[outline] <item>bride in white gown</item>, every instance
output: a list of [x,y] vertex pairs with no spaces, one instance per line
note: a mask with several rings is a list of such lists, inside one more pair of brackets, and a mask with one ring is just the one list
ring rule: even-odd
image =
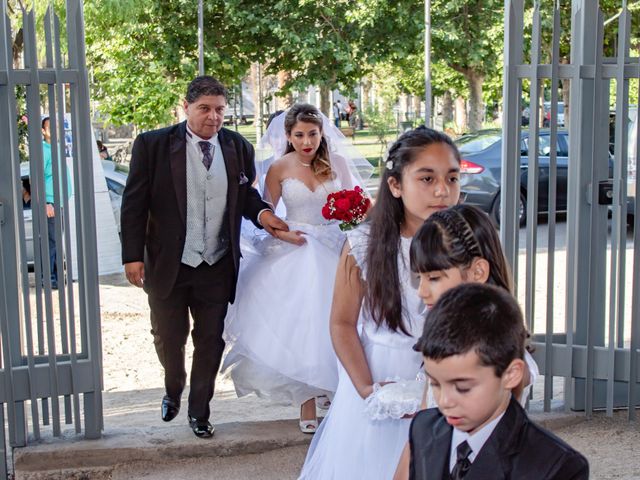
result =
[[337,386],[337,363],[329,333],[329,318],[335,273],[345,236],[336,222],[324,219],[321,212],[329,193],[362,185],[357,173],[349,168],[354,163],[337,154],[336,149],[340,134],[314,106],[298,104],[271,122],[266,137],[272,145],[277,160],[268,169],[263,196],[276,207],[281,199],[286,207],[286,220],[290,232],[279,232],[277,238],[265,237],[253,243],[253,248],[245,250],[234,304],[230,307],[225,326],[225,340],[232,346],[223,363],[223,371],[229,369],[238,395],[242,396],[252,392],[278,403],[301,405],[300,429],[306,433],[314,433],[317,427],[315,397],[332,396]]

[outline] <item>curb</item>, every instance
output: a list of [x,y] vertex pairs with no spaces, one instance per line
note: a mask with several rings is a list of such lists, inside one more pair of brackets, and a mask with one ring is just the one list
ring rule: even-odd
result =
[[86,440],[76,436],[58,438],[35,445],[14,450],[15,478],[26,480],[88,478],[96,479],[109,478],[110,473],[117,465],[145,462],[158,464],[194,458],[223,457],[260,453],[308,444],[312,436],[300,433],[296,419],[259,422],[238,422],[216,425],[216,433],[212,439],[197,439],[188,428],[170,427],[135,429],[107,430],[99,440]]
[[[215,436],[211,439],[197,439],[189,429],[176,426],[112,429],[106,430],[100,440],[86,440],[70,432],[68,436],[46,440],[38,444],[14,450],[15,480],[81,480],[90,478],[94,480],[108,480],[116,467],[128,464],[148,463],[159,465],[182,460],[235,456],[260,453],[309,444],[312,436],[303,434],[298,429],[297,420],[277,420],[257,422],[236,422],[217,425]],[[557,411],[544,413],[537,411],[529,415],[534,422],[551,431],[559,430],[586,421],[584,414]]]
[[585,422],[587,418],[584,413],[564,412],[544,412],[546,413],[535,412],[527,414],[531,420],[544,428],[553,432],[574,425]]

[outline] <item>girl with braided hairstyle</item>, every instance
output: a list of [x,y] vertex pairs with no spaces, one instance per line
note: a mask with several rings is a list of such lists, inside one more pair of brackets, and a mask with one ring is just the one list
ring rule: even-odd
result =
[[[413,240],[410,252],[411,268],[420,278],[418,293],[428,309],[448,290],[464,282],[488,283],[504,289],[513,295],[513,285],[511,272],[504,255],[496,229],[488,215],[477,208],[469,205],[457,205],[432,215],[419,230]],[[514,394],[524,406],[533,381],[538,374],[538,369],[534,359],[527,350],[525,358],[529,371]]]
[[339,361],[337,390],[330,409],[312,441],[300,479],[337,480],[350,479],[387,480],[392,477],[408,435],[409,418],[374,420],[365,412],[366,400],[377,386],[392,380],[414,380],[423,359],[412,347],[421,332],[426,309],[417,292],[417,277],[409,270],[409,249],[412,237],[426,219],[436,212],[459,203],[460,155],[454,143],[443,133],[423,127],[403,133],[390,149],[381,180],[375,205],[369,214],[367,221],[348,233],[336,274],[330,324],[331,338]]
[[[510,269],[505,258],[496,229],[488,215],[477,208],[469,205],[458,205],[433,214],[422,226],[415,235],[411,245],[410,254],[411,270],[419,275],[418,293],[429,310],[444,293],[450,289],[467,282],[487,283],[504,289],[513,295],[513,284]],[[539,373],[538,368],[531,354],[525,350],[525,359],[527,370],[520,385],[512,393],[524,406],[532,386]],[[393,480],[408,479],[409,459],[409,447],[407,443]],[[424,408],[437,406],[430,390],[425,397]]]

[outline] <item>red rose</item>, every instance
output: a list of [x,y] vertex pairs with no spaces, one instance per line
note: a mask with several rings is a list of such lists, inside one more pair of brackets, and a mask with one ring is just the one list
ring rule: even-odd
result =
[[330,208],[328,204],[325,204],[322,209],[322,214],[324,218],[329,220],[329,219],[333,218],[331,216],[331,212]]
[[351,208],[351,204],[348,198],[341,198],[336,200],[335,205],[336,209],[340,212],[349,212],[347,211]]
[[344,230],[352,228],[359,223],[364,220],[367,211],[371,205],[371,201],[360,187],[356,187],[352,190],[343,190],[329,194],[326,203],[322,209],[322,214],[325,219],[341,220],[340,228]]

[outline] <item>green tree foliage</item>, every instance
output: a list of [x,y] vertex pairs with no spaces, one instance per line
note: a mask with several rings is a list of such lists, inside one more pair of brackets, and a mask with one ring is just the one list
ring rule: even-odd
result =
[[[423,95],[424,2],[420,0],[324,0],[273,0],[269,2],[250,0],[213,0],[205,2],[205,64],[207,73],[215,75],[228,85],[237,85],[246,74],[252,62],[262,62],[268,73],[286,72],[282,95],[317,84],[324,93],[323,110],[328,109],[328,92],[335,87],[345,92],[353,89],[363,77],[385,72],[385,82],[398,92]],[[197,74],[197,0],[85,0],[88,63],[92,73],[94,96],[113,123],[134,123],[144,129],[170,122],[188,81]],[[504,0],[432,0],[432,84],[434,96],[446,93],[468,96],[470,104],[470,128],[479,128],[483,117],[483,104],[499,105],[501,96],[503,22]],[[568,62],[571,1],[562,0],[563,38],[561,54]],[[543,51],[548,52],[550,43],[550,14],[553,0],[541,0],[543,33]],[[600,0],[606,19],[619,11],[619,0]],[[612,24],[604,31],[607,43],[606,56],[611,54],[618,25]],[[638,15],[632,23],[633,45],[638,46]],[[531,40],[530,26],[525,32],[525,44]],[[532,2],[528,2],[527,17],[530,23]]]
[[285,70],[288,74],[287,81],[279,94],[284,95],[295,90],[302,91],[310,85],[319,85],[324,92],[322,109],[326,114],[329,106],[327,93],[333,89],[349,90],[354,88],[368,68],[368,64],[362,38],[364,29],[360,19],[370,11],[364,7],[365,3],[342,0],[328,0],[321,2],[306,0],[278,0],[271,2],[256,2],[252,0],[226,0],[227,18],[241,34],[246,41],[256,45],[251,58],[266,64],[266,74],[275,74]]
[[[192,0],[174,0],[163,2],[152,0],[90,0],[85,3],[87,50],[87,61],[93,75],[94,98],[100,101],[102,111],[116,124],[133,123],[142,128],[150,128],[172,122],[174,108],[183,96],[187,83],[198,74],[197,11]],[[238,84],[248,68],[254,45],[243,42],[244,38],[227,19],[224,1],[205,1],[204,30],[205,71],[228,85]]]
[[470,109],[469,118],[469,128],[473,130],[481,129],[483,116],[483,85],[485,80],[501,76],[501,57],[503,37],[503,16],[504,0],[432,0],[432,39],[434,60],[443,62],[449,67],[464,76],[468,84]]

